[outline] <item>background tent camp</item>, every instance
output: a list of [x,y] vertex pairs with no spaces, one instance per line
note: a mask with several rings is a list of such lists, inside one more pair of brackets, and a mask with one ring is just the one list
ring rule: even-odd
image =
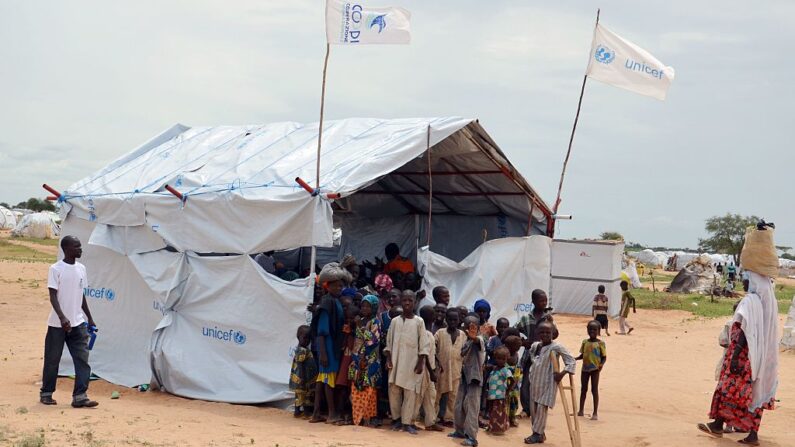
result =
[[14,229],[17,223],[16,215],[12,211],[7,208],[0,206],[0,229]]
[[27,214],[22,217],[11,232],[12,236],[19,237],[28,237],[44,239],[52,239],[57,238],[60,234],[60,227],[58,223],[60,219],[58,215],[52,212],[46,211],[42,212]]
[[[130,386],[149,382],[152,376],[170,392],[187,397],[243,403],[280,400],[288,397],[287,382],[296,326],[307,321],[306,306],[313,294],[313,277],[286,282],[261,270],[250,256],[258,252],[313,246],[332,247],[333,227],[343,231],[338,253],[352,252],[359,260],[382,254],[385,241],[395,241],[408,256],[430,242],[429,251],[452,262],[461,261],[485,240],[512,237],[526,246],[511,259],[492,257],[496,271],[509,272],[508,261],[526,259],[528,266],[548,271],[549,258],[543,247],[553,225],[549,208],[513,166],[476,120],[461,118],[424,119],[347,119],[324,124],[319,194],[311,195],[296,185],[296,176],[315,186],[318,125],[289,122],[261,125],[192,128],[178,124],[63,192],[64,234],[74,234],[82,239],[90,283],[86,289],[97,323],[112,330],[101,331],[92,354],[92,368],[108,381]],[[500,296],[510,310],[526,300],[526,289],[518,296]],[[537,276],[516,278],[528,287],[545,287],[532,283]],[[182,201],[164,189],[170,184],[184,195]],[[64,358],[61,372],[68,371],[70,361]],[[210,365],[225,365],[221,375]],[[328,200],[327,193],[339,194],[338,200]],[[499,279],[508,283],[515,279],[505,275]]]

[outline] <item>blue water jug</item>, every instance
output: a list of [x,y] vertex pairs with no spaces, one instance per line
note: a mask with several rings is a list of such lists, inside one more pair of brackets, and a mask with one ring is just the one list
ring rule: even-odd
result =
[[97,336],[96,332],[98,331],[97,327],[95,326],[89,326],[88,328],[89,340],[88,346],[88,350],[92,350],[93,347]]

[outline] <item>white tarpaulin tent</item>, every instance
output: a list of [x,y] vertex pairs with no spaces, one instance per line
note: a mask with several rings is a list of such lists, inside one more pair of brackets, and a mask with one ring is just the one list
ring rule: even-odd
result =
[[637,261],[653,268],[662,268],[666,265],[668,260],[668,256],[664,253],[660,252],[656,252],[650,249],[645,249],[638,252],[632,252],[628,253],[628,256],[635,258]]
[[0,206],[0,229],[12,229],[16,227],[17,221],[15,214],[7,208]]
[[551,253],[551,267],[550,304],[556,313],[565,313],[591,315],[592,311],[593,297],[598,293],[597,287],[604,284],[609,301],[609,315],[616,316],[620,309],[621,292],[620,287],[624,243],[617,241],[578,241],[557,239],[553,241]]
[[60,227],[56,222],[59,216],[51,212],[38,212],[40,213],[27,214],[20,220],[12,231],[12,236],[19,237],[30,237],[44,239],[53,239],[58,237],[60,233]]
[[[149,382],[153,374],[166,390],[186,397],[235,402],[264,402],[288,398],[287,383],[296,326],[307,321],[305,308],[313,293],[312,277],[287,283],[254,267],[249,256],[257,252],[313,246],[332,247],[332,228],[343,230],[339,250],[350,250],[360,259],[383,254],[384,235],[399,243],[404,255],[413,255],[428,239],[428,210],[431,203],[431,250],[452,260],[462,259],[487,239],[547,234],[551,228],[550,209],[516,170],[476,120],[458,118],[423,119],[352,119],[327,122],[324,126],[320,177],[322,194],[312,196],[295,183],[296,176],[315,186],[317,124],[281,123],[262,125],[191,128],[178,124],[63,192],[64,233],[81,237],[89,282],[86,293],[100,331],[91,359],[95,373],[113,382],[130,386]],[[182,192],[184,201],[164,190],[167,184]],[[70,360],[65,355],[61,372],[68,371]],[[328,200],[325,193],[338,193],[340,199]]]
[[[484,243],[462,261],[457,262],[429,251],[427,246],[422,248],[418,255],[419,271],[424,275],[423,286],[429,296],[434,287],[442,285],[449,289],[451,297],[450,306],[462,305],[471,309],[477,299],[486,298],[492,306],[490,321],[495,322],[497,318],[504,317],[514,322],[532,310],[530,292],[535,289],[549,290],[550,280],[550,250],[553,240],[544,236],[531,236],[523,238],[505,238]],[[429,297],[422,304],[433,304]]]

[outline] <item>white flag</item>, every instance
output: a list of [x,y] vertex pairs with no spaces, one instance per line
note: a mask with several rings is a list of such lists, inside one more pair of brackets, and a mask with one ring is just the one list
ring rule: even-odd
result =
[[668,89],[675,76],[674,68],[665,65],[649,53],[636,45],[624,39],[601,25],[597,25],[594,35],[589,63],[586,74],[591,78],[618,87],[644,95],[664,100]]
[[375,8],[363,4],[362,0],[356,1],[327,0],[326,7],[326,26],[327,42],[331,44],[410,44],[410,12],[402,8],[395,7]]

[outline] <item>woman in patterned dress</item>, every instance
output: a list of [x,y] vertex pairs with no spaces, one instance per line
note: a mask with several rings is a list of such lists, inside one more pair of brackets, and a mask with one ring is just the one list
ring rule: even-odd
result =
[[771,278],[751,272],[750,291],[737,307],[730,332],[730,343],[723,360],[719,380],[713,397],[709,416],[713,422],[697,424],[699,429],[715,437],[722,437],[724,432],[724,423],[741,431],[748,431],[748,436],[738,442],[749,445],[759,445],[758,434],[763,410],[774,409],[778,364],[777,335],[777,315],[778,311]]
[[374,295],[368,295],[363,298],[361,305],[360,323],[356,326],[354,346],[348,376],[351,386],[351,400],[353,412],[353,425],[359,425],[364,422],[372,426],[377,426],[375,419],[377,415],[377,394],[376,390],[379,384],[381,375],[381,369],[379,347],[381,332],[379,319],[375,316],[379,303],[378,298]]

